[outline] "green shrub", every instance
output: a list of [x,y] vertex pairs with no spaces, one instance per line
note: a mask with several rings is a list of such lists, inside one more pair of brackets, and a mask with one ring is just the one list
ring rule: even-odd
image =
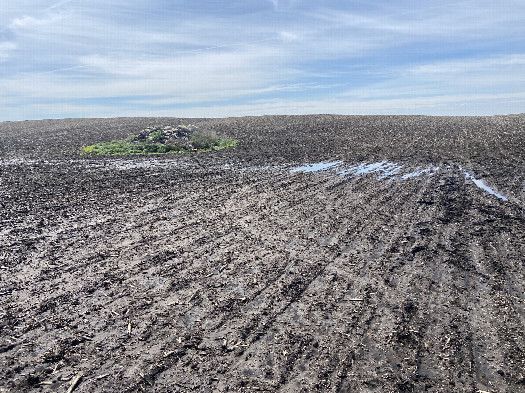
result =
[[149,139],[154,142],[158,143],[162,141],[164,136],[164,131],[162,130],[157,130],[150,134]]
[[218,139],[220,139],[207,134],[199,133],[195,133],[192,137],[190,143],[192,147],[198,150],[206,150],[210,149],[216,144]]
[[208,134],[200,133],[195,133],[192,137],[190,143],[193,148],[199,150],[217,150],[235,146],[237,142],[235,140],[219,138]]
[[219,140],[215,146],[215,150],[218,150],[236,146],[237,145],[237,141],[232,139],[219,139]]

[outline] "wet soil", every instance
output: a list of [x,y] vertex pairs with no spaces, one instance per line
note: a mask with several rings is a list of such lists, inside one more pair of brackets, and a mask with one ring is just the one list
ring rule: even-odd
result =
[[[490,117],[444,117],[334,116],[323,115],[211,119],[71,119],[0,123],[0,392],[253,392],[525,392],[525,115]],[[235,148],[208,153],[125,157],[79,157],[80,146],[126,137],[152,125],[190,123],[240,141]],[[348,176],[345,167],[376,168],[378,162],[394,163],[389,168],[404,167],[398,174],[368,170]],[[495,193],[488,192],[473,180],[481,181]]]

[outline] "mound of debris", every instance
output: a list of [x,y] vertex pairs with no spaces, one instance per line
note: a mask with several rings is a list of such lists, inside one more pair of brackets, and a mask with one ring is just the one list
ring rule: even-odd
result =
[[139,133],[134,140],[137,142],[149,142],[166,144],[177,145],[179,146],[188,144],[194,132],[199,132],[199,127],[190,124],[188,125],[183,124],[175,127],[169,126],[155,126],[146,128]]
[[93,145],[85,146],[80,149],[80,154],[97,155],[121,155],[144,154],[182,153],[195,152],[200,152],[225,149],[236,145],[237,141],[232,139],[218,137],[214,132],[206,131],[202,132],[197,126],[183,124],[175,127],[171,126],[156,126],[145,128],[138,134],[134,134],[122,140],[115,140],[108,142],[101,142]]

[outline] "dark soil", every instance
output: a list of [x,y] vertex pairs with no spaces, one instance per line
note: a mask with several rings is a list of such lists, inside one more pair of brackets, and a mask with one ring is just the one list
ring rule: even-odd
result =
[[[74,392],[472,392],[525,392],[525,115],[492,117],[373,117],[320,115],[215,119],[71,119],[0,123],[0,392],[65,392],[74,384]],[[151,125],[189,123],[239,141],[237,147],[209,153],[124,157],[81,157],[78,148],[105,140],[123,139]],[[346,178],[331,170],[320,172],[290,172],[300,165],[338,161],[347,166],[386,160],[410,168],[437,167],[436,172],[400,181],[371,173]],[[476,186],[464,175],[465,170],[508,199],[504,200]]]

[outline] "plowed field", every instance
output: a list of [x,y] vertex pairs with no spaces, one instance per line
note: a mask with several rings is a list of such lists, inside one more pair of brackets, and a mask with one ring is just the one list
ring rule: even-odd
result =
[[[209,119],[154,119],[150,118],[72,119],[0,123],[0,392],[315,392],[525,392],[525,115],[490,117],[443,117],[331,116],[326,115]],[[81,146],[135,134],[145,127],[159,124],[176,126],[184,121],[239,141],[235,148],[206,153],[116,157],[90,157],[77,154]]]

